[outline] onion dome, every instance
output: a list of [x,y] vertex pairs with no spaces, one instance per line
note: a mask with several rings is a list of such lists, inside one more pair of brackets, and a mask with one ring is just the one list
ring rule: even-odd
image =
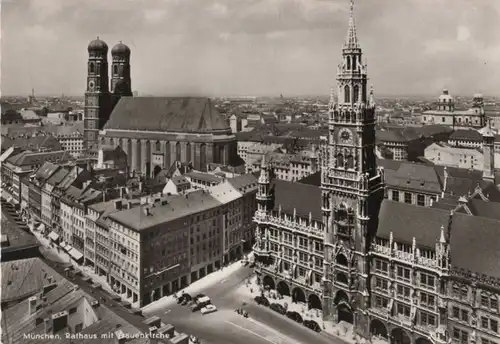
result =
[[129,56],[131,52],[128,46],[124,44],[121,41],[113,47],[111,51],[111,54],[114,55],[122,55]]
[[95,52],[106,52],[108,51],[108,47],[106,43],[98,38],[94,40],[89,43],[88,47],[88,51],[90,52],[94,51]]

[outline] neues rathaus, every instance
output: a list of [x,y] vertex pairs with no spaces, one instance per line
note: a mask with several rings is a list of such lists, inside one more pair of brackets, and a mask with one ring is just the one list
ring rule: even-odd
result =
[[[257,263],[256,271],[262,281],[283,295],[290,295],[297,301],[322,310],[324,320],[349,322],[353,324],[356,332],[367,339],[373,334],[381,335],[398,344],[465,343],[500,344],[499,326],[500,268],[500,203],[492,197],[498,193],[492,166],[485,166],[485,173],[477,181],[459,175],[469,173],[456,168],[453,173],[445,171],[440,193],[430,205],[418,206],[399,200],[395,193],[407,195],[407,184],[416,182],[423,190],[430,177],[416,175],[422,170],[436,169],[432,166],[414,166],[414,174],[408,173],[407,181],[401,181],[399,190],[387,191],[386,182],[391,177],[375,155],[375,103],[372,89],[367,88],[367,67],[362,58],[362,48],[357,40],[352,1],[348,31],[337,73],[337,87],[330,100],[329,117],[329,134],[321,148],[321,182],[315,185],[272,179],[272,167],[263,158],[257,198],[258,208],[254,219],[257,225],[254,251]],[[492,153],[493,133],[487,130],[482,133],[485,155]]]

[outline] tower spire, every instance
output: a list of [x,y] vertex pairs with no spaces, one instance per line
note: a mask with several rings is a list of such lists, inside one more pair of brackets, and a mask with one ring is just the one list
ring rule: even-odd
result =
[[354,0],[350,0],[350,11],[349,24],[348,31],[345,44],[345,48],[354,49],[359,48],[359,44],[357,39],[355,23],[354,16]]

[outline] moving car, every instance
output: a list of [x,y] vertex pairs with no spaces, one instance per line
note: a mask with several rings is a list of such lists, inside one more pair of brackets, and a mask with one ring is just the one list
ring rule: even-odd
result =
[[209,304],[201,309],[201,314],[205,315],[206,314],[213,313],[211,312],[216,312],[217,310],[216,306]]
[[196,299],[195,304],[194,303],[191,307],[191,311],[194,312],[195,312],[211,304],[211,300],[209,297],[205,296],[198,299]]

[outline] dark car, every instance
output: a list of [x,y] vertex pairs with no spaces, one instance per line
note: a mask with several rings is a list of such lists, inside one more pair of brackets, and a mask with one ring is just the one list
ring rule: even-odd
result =
[[256,296],[254,299],[257,304],[262,305],[268,307],[269,307],[270,303],[268,299],[266,297],[260,296]]
[[298,312],[292,311],[288,311],[287,313],[286,311],[286,316],[291,319],[299,323],[302,323],[303,321],[302,317]]
[[305,320],[303,323],[303,325],[312,330],[316,332],[321,332],[321,328],[318,323],[312,320]]
[[270,308],[275,311],[283,315],[286,313],[286,309],[282,306],[280,304],[274,303],[270,305]]
[[177,299],[177,303],[183,305],[187,304],[188,302],[192,300],[192,298],[188,293],[184,293],[179,297]]

